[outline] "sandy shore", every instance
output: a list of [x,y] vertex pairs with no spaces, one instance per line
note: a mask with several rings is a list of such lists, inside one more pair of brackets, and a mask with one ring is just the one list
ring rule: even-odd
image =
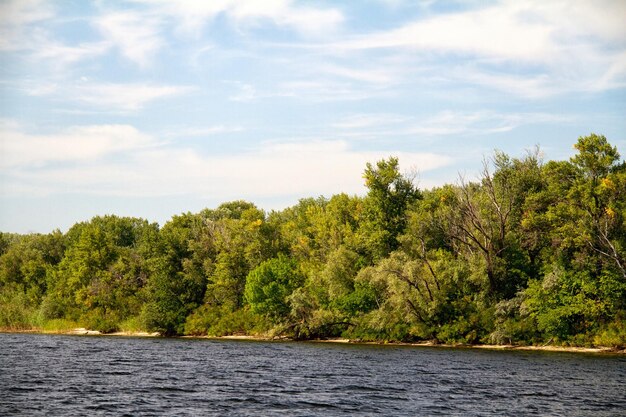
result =
[[622,350],[609,347],[582,347],[560,346],[546,345],[548,346],[533,346],[511,345],[437,345],[430,343],[419,343],[417,344],[409,344],[415,346],[438,346],[452,348],[465,348],[478,349],[501,350],[541,351],[554,352],[597,353],[607,353],[626,354],[626,349],[622,349]]
[[[553,346],[554,345],[540,346],[502,345],[476,345],[454,344],[437,344],[430,342],[407,343],[401,342],[370,342],[340,338],[330,338],[328,339],[318,339],[306,340],[306,342],[321,343],[353,344],[372,345],[404,346],[423,347],[432,347],[458,349],[514,350],[525,351],[566,352],[575,353],[608,354],[626,354],[626,349],[618,349],[607,347],[587,347]],[[0,329],[0,332],[13,333],[58,334],[88,336],[114,336],[137,337],[161,337],[160,333],[156,332],[129,331],[125,331],[110,333],[103,333],[99,331],[82,328],[75,328],[67,331],[44,331],[35,329],[27,330],[14,330]],[[228,335],[226,336],[179,336],[183,338],[221,340],[277,341],[290,341],[293,339],[285,338],[276,338],[252,335]]]
[[139,337],[155,337],[162,336],[157,332],[151,333],[142,331],[136,332],[128,332],[124,331],[111,333],[103,333],[99,331],[82,328],[76,328],[69,330],[53,330],[31,329],[17,330],[0,328],[0,333],[15,333],[38,334],[51,334],[70,335],[93,336],[116,336]]
[[[402,346],[425,347],[432,347],[458,349],[477,349],[500,350],[542,351],[551,352],[597,353],[622,354],[626,354],[626,349],[618,349],[607,347],[577,347],[555,346],[551,345],[543,346],[500,345],[478,345],[456,344],[437,344],[430,342],[407,343],[401,342],[367,342],[341,338],[331,338],[327,339],[319,339],[305,340],[305,342],[322,343],[352,344],[375,345]],[[287,338],[272,338],[259,336],[241,335],[230,335],[228,336],[215,337],[207,336],[198,336],[195,338],[205,338],[219,340],[245,340],[268,341],[287,341],[292,340]],[[193,336],[183,336],[186,337],[195,337]]]
[[481,345],[455,344],[437,344],[430,342],[404,343],[402,342],[356,342],[346,339],[328,339],[319,342],[350,343],[356,343],[382,345],[412,346],[417,347],[434,347],[458,349],[476,349],[499,350],[545,351],[550,352],[565,352],[588,353],[599,353],[626,354],[626,349],[617,349],[609,347],[585,347],[555,346],[551,345],[541,346],[504,345],[491,345],[487,344]]
[[99,331],[95,330],[91,330],[84,328],[76,328],[66,332],[61,332],[61,334],[78,335],[101,336],[116,336],[139,337],[156,337],[160,336],[160,333],[156,332],[151,333],[147,332],[135,332],[125,331],[109,333],[103,333]]

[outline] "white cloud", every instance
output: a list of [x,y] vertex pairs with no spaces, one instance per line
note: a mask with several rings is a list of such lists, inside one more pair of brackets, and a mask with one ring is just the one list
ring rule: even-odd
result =
[[119,49],[123,56],[142,67],[147,67],[151,62],[154,56],[164,43],[160,33],[161,31],[161,24],[159,19],[152,16],[135,12],[126,11],[118,12],[108,13],[98,17],[93,22],[105,39]]
[[394,114],[356,114],[347,116],[332,124],[333,128],[338,129],[335,134],[340,137],[345,137],[367,139],[389,137],[416,136],[436,137],[454,135],[470,135],[474,136],[508,132],[525,125],[566,122],[571,121],[573,117],[546,113],[500,113],[486,110],[470,112],[449,110],[421,117],[412,117]]
[[[381,50],[406,56],[414,55],[414,62],[405,64],[414,69],[422,69],[463,82],[468,82],[523,97],[536,99],[574,91],[599,91],[626,86],[626,26],[623,21],[626,14],[626,2],[617,0],[589,1],[519,1],[506,0],[486,5],[478,1],[478,6],[460,11],[426,15],[401,26],[387,30],[356,35],[327,44],[318,45],[320,53],[331,53],[339,56],[349,53],[366,53]],[[442,56],[455,58],[442,60]]]
[[176,16],[182,23],[182,30],[189,32],[199,32],[202,27],[221,14],[227,16],[238,25],[246,25],[253,26],[264,20],[268,20],[279,26],[285,26],[305,35],[326,36],[334,31],[343,20],[343,16],[338,9],[296,5],[293,0],[219,0],[205,1],[183,0],[135,0],[139,3],[151,6],[154,11],[165,17]]
[[105,13],[92,19],[92,23],[102,36],[101,41],[86,42],[70,45],[55,39],[54,30],[39,23],[47,21],[57,25],[66,23],[55,14],[50,2],[36,0],[20,0],[0,3],[0,50],[19,51],[27,51],[33,60],[46,60],[48,65],[52,65],[58,68],[104,54],[113,47],[118,48],[122,55],[142,67],[148,66],[156,53],[164,43],[161,34],[161,22],[159,18],[149,14],[145,14],[135,11],[125,11]]
[[[344,141],[282,142],[267,143],[259,148],[236,154],[213,156],[202,155],[191,149],[172,147],[138,131],[130,125],[72,127],[56,134],[33,135],[15,129],[2,133],[3,158],[2,165],[5,193],[24,195],[54,194],[68,191],[90,195],[145,196],[161,196],[191,194],[224,201],[237,198],[249,199],[282,197],[296,195],[301,196],[328,195],[340,192],[357,193],[364,191],[361,175],[366,163],[389,157],[390,151],[361,151],[353,149]],[[448,165],[452,162],[447,156],[431,153],[398,152],[393,154],[399,158],[403,169],[415,168],[422,172]]]
[[529,59],[544,58],[555,52],[554,45],[550,38],[552,27],[543,22],[521,19],[518,15],[520,11],[514,4],[504,2],[493,6],[471,11],[443,14],[413,22],[392,30],[359,36],[349,40],[336,43],[335,47],[342,49],[403,48],[423,49],[438,52],[448,52],[469,53],[501,58],[516,59]]
[[88,42],[70,46],[54,40],[50,39],[50,35],[45,31],[39,30],[35,30],[31,33],[32,37],[29,47],[31,53],[29,58],[37,62],[46,61],[46,65],[53,67],[61,72],[68,66],[87,59],[99,57],[108,51],[112,45],[108,42]]
[[397,80],[397,74],[393,70],[388,68],[384,69],[375,69],[353,68],[345,66],[341,66],[334,64],[327,64],[315,67],[316,71],[330,75],[357,81],[362,82],[378,84],[390,84]]
[[475,68],[462,68],[450,72],[450,76],[458,82],[470,83],[475,85],[479,85],[488,89],[500,90],[502,92],[516,96],[531,99],[538,99],[547,97],[567,91],[569,88],[580,89],[580,85],[567,85],[561,77],[557,82],[553,76],[547,74],[535,75],[527,75],[500,73],[496,73]]
[[55,15],[50,3],[40,0],[8,0],[0,3],[0,50],[18,50],[23,49],[26,37],[25,28],[27,26],[40,21],[52,18]]
[[176,96],[190,92],[193,88],[185,86],[176,86],[141,84],[121,84],[107,83],[103,84],[97,83],[88,83],[75,86],[75,95],[72,99],[100,108],[106,108],[126,110],[136,110],[141,108],[149,102],[159,99]]
[[592,80],[589,86],[589,90],[594,91],[600,91],[615,88],[621,88],[626,87],[626,50],[619,55],[619,57],[612,62],[607,63],[606,70],[600,79]]
[[92,42],[81,42],[75,45],[70,45],[57,41],[51,30],[46,29],[46,25],[60,22],[50,2],[35,0],[10,0],[0,3],[0,51],[9,52],[21,52],[23,57],[33,62],[35,67],[45,62],[48,73],[64,71],[70,65],[83,60],[100,56],[110,48],[110,44],[104,41]]
[[81,80],[77,82],[60,85],[56,83],[28,84],[24,89],[26,93],[35,96],[49,96],[89,106],[88,110],[82,107],[79,111],[96,111],[100,110],[125,112],[139,110],[152,101],[182,95],[193,91],[193,87],[185,86],[158,85],[138,83],[99,83],[86,80]]
[[374,85],[370,88],[363,88],[363,86],[346,81],[323,78],[318,79],[306,79],[282,82],[276,88],[279,96],[291,97],[295,99],[317,102],[350,101],[366,100],[375,97],[380,97],[392,95],[394,93],[383,86]]
[[250,102],[260,98],[260,96],[255,87],[249,84],[237,82],[233,82],[237,88],[237,92],[229,96],[229,101],[242,102]]
[[626,29],[624,25],[624,16],[626,16],[626,2],[619,0],[599,0],[589,1],[585,0],[549,1],[534,0],[517,6],[530,17],[536,16],[546,21],[555,28],[555,36],[566,38],[582,37],[586,35],[592,37],[592,40],[600,40],[608,42],[615,42],[623,46],[626,36]]
[[412,118],[406,116],[393,114],[387,114],[376,113],[372,114],[356,114],[347,116],[332,124],[334,128],[351,130],[384,126],[404,124],[406,122],[411,120]]
[[548,61],[563,53],[575,53],[566,47],[597,40],[615,42],[623,46],[626,39],[623,18],[626,14],[626,3],[618,0],[609,0],[596,2],[580,1],[563,2],[527,1],[522,2],[509,0],[465,11],[444,13],[421,19],[391,30],[358,36],[346,41],[335,43],[335,47],[349,49],[364,49],[404,47],[442,52],[446,51],[474,54],[515,60]]
[[32,167],[40,167],[57,163],[88,163],[96,161],[113,154],[155,146],[154,140],[130,126],[124,125],[105,125],[77,126],[69,128],[55,134],[44,134],[36,135],[25,133],[16,122],[0,124],[0,133],[2,153],[0,164],[1,169],[28,169]]
[[35,82],[28,80],[22,83],[22,90],[27,94],[31,96],[44,96],[51,95],[57,92],[60,88],[58,83],[54,82]]
[[245,128],[241,126],[233,126],[215,125],[217,126],[203,127],[183,127],[175,129],[170,132],[166,133],[166,136],[171,137],[194,137],[213,136],[221,134],[234,133],[241,132],[245,130]]

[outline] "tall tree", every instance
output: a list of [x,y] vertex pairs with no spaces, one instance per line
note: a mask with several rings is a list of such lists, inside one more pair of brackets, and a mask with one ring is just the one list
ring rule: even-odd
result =
[[372,255],[374,260],[382,259],[398,247],[397,237],[404,231],[407,221],[407,210],[410,205],[420,198],[420,192],[415,186],[412,178],[402,175],[399,170],[399,163],[397,158],[391,157],[387,160],[378,161],[375,166],[368,162],[363,176],[368,189],[368,193],[364,201],[365,221],[362,226],[362,238],[365,246]]
[[276,258],[271,259],[262,263],[248,275],[245,288],[245,298],[254,313],[261,314],[276,323],[283,321],[290,312],[290,308],[288,298],[294,291],[304,283],[304,277],[295,261],[281,254]]

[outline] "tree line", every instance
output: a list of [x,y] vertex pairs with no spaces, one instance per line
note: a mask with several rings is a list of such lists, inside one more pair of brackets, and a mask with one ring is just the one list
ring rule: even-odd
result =
[[568,161],[543,161],[538,149],[516,159],[498,151],[486,161],[478,179],[425,190],[418,189],[411,177],[401,174],[397,158],[391,157],[366,166],[363,176],[368,190],[365,196],[338,195],[303,199],[285,210],[266,212],[246,201],[227,202],[214,209],[174,216],[163,226],[142,219],[109,215],[76,224],[63,234],[0,234],[0,329],[46,329],[81,326],[106,332],[121,330],[157,331],[165,335],[198,335],[259,334],[300,339],[335,337],[376,341],[430,341],[450,343],[552,344],[625,346],[626,338],[626,164],[605,137],[592,134],[576,141],[577,154]]

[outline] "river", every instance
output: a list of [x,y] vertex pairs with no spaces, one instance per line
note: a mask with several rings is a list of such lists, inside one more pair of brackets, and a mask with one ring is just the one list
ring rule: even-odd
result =
[[60,335],[0,334],[0,415],[73,415],[188,415],[287,415],[292,416],[373,415],[544,416],[626,416],[626,357],[616,355],[516,351],[290,342],[272,342],[188,339],[65,336]]

